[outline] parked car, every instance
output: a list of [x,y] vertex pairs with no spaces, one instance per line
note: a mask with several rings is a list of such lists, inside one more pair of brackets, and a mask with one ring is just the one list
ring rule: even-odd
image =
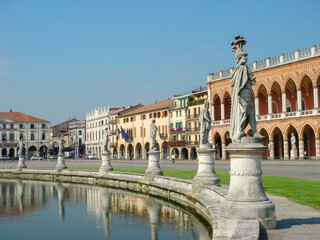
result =
[[88,159],[97,159],[97,155],[92,153],[90,153],[88,157]]
[[39,156],[33,156],[32,155],[31,160],[44,160],[44,158]]
[[10,157],[8,156],[2,156],[0,159],[1,160],[10,160]]
[[57,155],[52,155],[51,154],[50,159],[57,159],[58,158]]
[[84,159],[88,159],[88,157],[90,156],[86,155],[85,154]]
[[11,160],[19,160],[19,157],[12,157]]

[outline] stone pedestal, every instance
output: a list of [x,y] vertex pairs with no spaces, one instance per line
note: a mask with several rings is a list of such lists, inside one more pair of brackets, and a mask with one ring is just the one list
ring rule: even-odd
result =
[[27,168],[24,162],[25,162],[25,156],[23,155],[19,155],[19,161],[17,167],[16,165],[16,170],[20,171],[24,168]]
[[58,161],[56,166],[56,170],[59,171],[65,169],[67,169],[67,166],[65,164],[65,158],[64,154],[58,154]]
[[152,149],[148,152],[148,161],[149,159],[148,167],[145,173],[146,174],[145,177],[147,178],[151,178],[154,176],[159,175],[163,175],[163,172],[161,168],[160,167],[159,163],[160,155],[160,151],[159,151]]
[[215,172],[214,165],[214,155],[216,151],[217,150],[213,149],[211,144],[202,145],[202,143],[197,151],[199,161],[198,162],[198,170],[196,176],[193,178],[194,186],[201,185],[220,185],[220,180],[217,176]]
[[265,229],[275,229],[276,227],[275,206],[267,197],[264,192],[261,177],[262,173],[261,166],[261,153],[267,148],[262,145],[260,139],[251,137],[244,137],[240,143],[233,143],[226,149],[230,154],[231,163],[230,178],[230,185],[228,193],[225,199],[221,204],[219,218],[219,230],[227,232],[228,226],[239,220],[257,220],[260,222],[260,226]]
[[297,158],[297,149],[293,149],[291,150],[290,151],[290,159],[292,160],[296,160]]
[[105,174],[110,171],[113,171],[113,167],[111,166],[110,159],[111,159],[111,155],[110,151],[108,151],[104,150],[102,154],[102,164],[99,170],[99,174],[101,175]]

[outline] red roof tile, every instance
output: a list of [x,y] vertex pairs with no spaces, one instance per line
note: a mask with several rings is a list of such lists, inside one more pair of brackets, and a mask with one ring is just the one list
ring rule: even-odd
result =
[[10,119],[15,122],[49,122],[49,121],[38,118],[35,117],[24,113],[18,112],[0,112],[0,119],[2,118],[6,118]]
[[168,99],[154,103],[154,104],[147,105],[134,110],[129,112],[122,115],[120,116],[127,116],[142,113],[151,111],[161,109],[167,108],[173,104],[173,100],[169,98],[170,99]]

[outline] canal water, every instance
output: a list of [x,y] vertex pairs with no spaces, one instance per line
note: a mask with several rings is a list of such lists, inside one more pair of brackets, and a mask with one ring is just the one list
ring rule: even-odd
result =
[[148,239],[163,239],[167,240],[176,239],[211,239],[210,226],[202,219],[179,206],[165,200],[133,192],[112,188],[76,184],[22,180],[0,179],[0,240],[13,240],[18,239],[29,240],[41,239],[45,240],[56,239],[87,239],[91,240],[102,239],[137,239],[141,240]]

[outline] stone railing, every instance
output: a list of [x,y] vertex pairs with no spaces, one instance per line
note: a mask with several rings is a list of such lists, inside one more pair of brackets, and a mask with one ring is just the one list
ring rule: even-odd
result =
[[[316,109],[314,109],[298,111],[293,112],[277,113],[270,114],[264,115],[260,115],[256,116],[256,119],[258,122],[261,121],[276,120],[290,118],[294,118],[308,116],[319,116],[320,114],[320,108]],[[212,126],[222,125],[226,125],[230,124],[230,119],[226,119],[228,120],[220,120],[214,121],[212,122]]]
[[[300,60],[310,58],[317,56],[320,56],[320,45],[312,45],[311,48],[299,50],[292,52],[284,54],[280,54],[279,56],[273,57],[271,58],[269,57],[263,60],[253,62],[248,64],[248,66],[251,70],[253,72],[272,67],[278,66]],[[231,78],[234,71],[234,67],[232,67],[226,70],[222,70],[216,73],[211,73],[207,75],[207,82],[217,81],[222,79]]]

